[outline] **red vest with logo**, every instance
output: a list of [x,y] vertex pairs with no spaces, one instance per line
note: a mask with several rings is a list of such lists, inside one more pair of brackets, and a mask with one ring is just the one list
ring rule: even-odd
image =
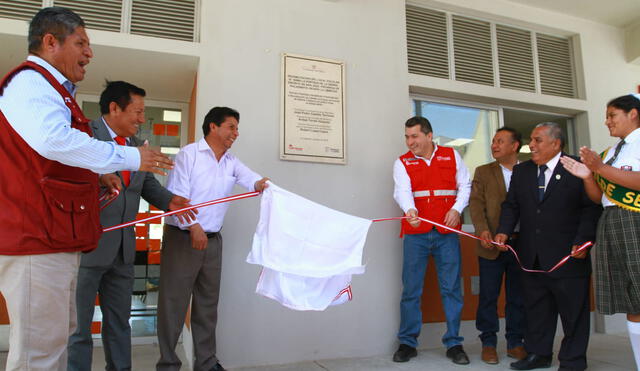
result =
[[[411,181],[411,186],[414,197],[414,201],[420,217],[444,224],[444,217],[455,203],[457,194],[456,171],[456,162],[453,148],[438,146],[429,167],[423,159],[416,158],[410,150],[399,158],[404,166]],[[402,223],[402,234],[417,234],[430,232],[433,228],[433,224],[422,221],[418,227],[414,228],[403,218]],[[437,232],[444,233],[453,233],[436,225]],[[461,225],[454,227],[460,229]]]
[[[96,248],[102,229],[99,219],[98,184],[98,175],[88,170],[70,166],[44,158],[28,145],[9,123],[0,110],[0,173],[2,177],[0,184],[0,197],[2,204],[0,213],[0,255],[25,255],[64,252],[89,251]],[[26,69],[32,69],[40,73],[60,94],[71,111],[71,127],[92,135],[88,123],[80,108],[68,92],[47,70],[33,62],[26,61],[6,75],[0,83],[0,96],[13,77],[19,72]],[[24,125],[29,123],[17,122],[13,125]]]

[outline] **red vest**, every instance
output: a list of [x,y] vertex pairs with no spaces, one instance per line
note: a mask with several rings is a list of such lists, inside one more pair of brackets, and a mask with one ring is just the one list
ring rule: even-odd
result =
[[[404,166],[411,181],[411,188],[414,195],[414,200],[419,216],[443,224],[445,215],[455,203],[457,194],[456,171],[456,162],[453,148],[438,146],[429,167],[424,160],[416,158],[410,150],[399,158]],[[434,226],[430,223],[422,222],[417,228],[413,228],[406,220],[402,220],[402,234],[417,234],[430,232]],[[435,228],[441,233],[453,233],[440,227]],[[460,229],[461,225],[454,227]]]
[[[2,177],[0,184],[0,202],[0,255],[25,255],[61,252],[89,251],[96,248],[102,229],[99,219],[98,186],[98,175],[88,170],[70,166],[44,158],[29,146],[8,122],[4,115],[0,110],[0,173]],[[71,127],[84,132],[91,136],[89,125],[80,108],[65,88],[44,68],[30,61],[26,61],[5,76],[0,83],[0,96],[13,77],[19,72],[26,69],[32,69],[42,74],[60,94],[71,111]],[[13,125],[23,125],[27,123],[18,122]]]

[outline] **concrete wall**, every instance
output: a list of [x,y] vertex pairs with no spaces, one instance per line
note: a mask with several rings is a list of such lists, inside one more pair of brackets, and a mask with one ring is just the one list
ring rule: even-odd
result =
[[[404,2],[395,0],[303,1],[253,1],[204,1],[201,37],[203,52],[198,73],[197,122],[215,105],[227,105],[240,110],[240,137],[232,149],[246,164],[283,187],[327,206],[358,216],[370,218],[397,215],[399,211],[392,200],[392,162],[404,150],[403,123],[410,113],[407,76],[404,22]],[[218,333],[218,353],[226,367],[293,362],[303,360],[360,356],[389,353],[395,345],[399,311],[401,241],[398,237],[398,224],[390,222],[372,225],[365,249],[366,273],[353,279],[354,301],[322,312],[298,312],[287,309],[254,293],[260,268],[245,263],[258,217],[259,199],[239,201],[231,207],[224,224],[224,257]],[[346,63],[346,106],[348,161],[347,166],[280,161],[278,157],[281,53],[292,53],[341,60]]]

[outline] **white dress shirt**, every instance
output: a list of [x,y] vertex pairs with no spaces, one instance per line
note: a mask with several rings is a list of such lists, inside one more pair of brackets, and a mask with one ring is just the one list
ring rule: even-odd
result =
[[499,164],[502,171],[503,179],[505,184],[505,188],[508,193],[510,182],[513,170],[509,169],[501,164]]
[[[174,169],[168,174],[167,189],[174,194],[190,199],[192,204],[196,204],[230,196],[234,185],[238,184],[247,189],[253,191],[256,181],[260,180],[261,176],[251,170],[227,150],[218,162],[213,151],[203,137],[198,142],[192,143],[182,148],[176,156]],[[199,223],[205,232],[210,233],[220,231],[229,202],[199,208],[194,222],[183,223],[173,216],[167,218],[166,223],[183,229],[185,229],[194,224]]]
[[[410,209],[416,209],[409,175],[407,174],[406,169],[399,158],[394,163],[393,173],[394,183],[394,198],[399,206],[405,213]],[[456,175],[457,193],[456,200],[452,208],[462,214],[463,210],[468,204],[471,188],[471,184],[469,172],[461,157],[457,151],[453,148],[456,164]],[[438,147],[434,142],[434,151],[429,159],[417,156],[414,158],[422,159],[429,167]]]
[[[628,171],[640,171],[640,128],[633,130],[625,139],[625,143],[621,149],[616,159],[611,166]],[[612,206],[616,206],[603,194],[601,200],[603,207]],[[614,156],[615,148],[619,142],[614,146],[612,146],[608,152],[603,162],[605,162]]]
[[[562,153],[560,152],[554,156],[551,160],[546,163],[547,168],[545,171],[545,192],[548,185],[552,175],[558,163]],[[539,167],[538,169],[538,176],[539,174]]]
[[[140,154],[136,148],[120,146],[113,142],[99,141],[78,130],[71,128],[71,111],[65,104],[63,98],[39,72],[29,69],[20,72],[14,76],[0,97],[0,109],[12,127],[28,145],[45,158],[71,166],[85,168],[101,174],[109,173],[121,170],[138,170],[140,166]],[[43,67],[74,96],[76,87],[57,70],[43,59],[31,55],[26,59]]]

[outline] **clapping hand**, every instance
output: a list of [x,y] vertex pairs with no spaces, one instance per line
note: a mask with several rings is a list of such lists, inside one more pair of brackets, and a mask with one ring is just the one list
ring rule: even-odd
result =
[[573,175],[582,179],[586,179],[592,175],[592,171],[584,164],[573,159],[572,157],[565,156],[560,157],[560,161],[566,170]]

